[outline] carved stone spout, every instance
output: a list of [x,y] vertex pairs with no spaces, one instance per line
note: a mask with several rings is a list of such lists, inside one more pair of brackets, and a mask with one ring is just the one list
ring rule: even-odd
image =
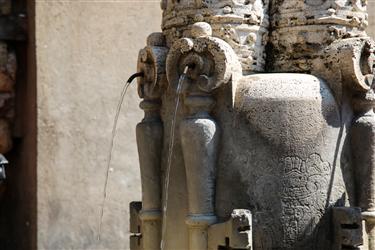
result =
[[144,249],[160,249],[161,235],[161,173],[161,152],[163,141],[163,125],[160,117],[161,99],[161,94],[165,85],[165,60],[168,49],[164,47],[164,36],[160,33],[154,33],[148,37],[148,46],[140,52],[139,57],[138,70],[144,73],[144,77],[139,80],[138,85],[138,90],[140,97],[144,99],[141,103],[140,107],[144,110],[145,116],[142,122],[137,125],[136,133],[141,171],[142,189],[142,208],[140,216],[142,224],[142,243]]
[[192,39],[186,38],[177,41],[171,48],[167,61],[168,80],[172,84],[177,83],[179,68],[189,67],[186,82],[182,92],[186,113],[180,125],[181,143],[186,174],[188,201],[188,215],[186,221],[189,231],[189,250],[205,250],[208,246],[208,227],[217,221],[215,213],[215,196],[216,168],[220,136],[220,129],[214,118],[210,115],[215,104],[214,90],[229,82],[233,74],[234,65],[229,64],[234,58],[232,49],[222,40],[211,37],[212,33],[211,26],[206,23],[197,23],[192,26]]

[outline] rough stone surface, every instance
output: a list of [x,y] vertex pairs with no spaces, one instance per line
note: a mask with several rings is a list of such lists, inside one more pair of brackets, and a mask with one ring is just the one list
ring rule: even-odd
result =
[[334,229],[334,245],[333,250],[339,250],[347,248],[356,249],[360,249],[360,247],[364,245],[364,238],[362,225],[363,219],[361,213],[361,209],[357,207],[337,207],[333,209],[332,214],[333,219],[332,222]]
[[170,47],[176,39],[188,36],[190,36],[190,26],[195,23],[204,21],[212,25],[213,35],[226,41],[234,50],[238,54],[244,73],[248,73],[252,71],[263,71],[265,66],[265,56],[264,52],[268,39],[268,28],[269,24],[268,17],[268,1],[254,0],[250,1],[236,0],[221,1],[217,0],[178,1],[170,0],[162,0],[162,7],[164,11],[162,27],[167,39],[167,44]]
[[142,112],[138,107],[139,99],[137,93],[136,80],[131,86],[124,102],[118,125],[111,168],[107,202],[105,207],[101,241],[97,241],[99,213],[103,195],[103,188],[113,120],[123,84],[136,69],[137,51],[144,46],[147,35],[153,31],[160,30],[160,11],[158,2],[140,1],[36,1],[36,26],[38,77],[38,249],[54,250],[59,249],[129,249],[129,225],[128,202],[141,199],[140,180],[135,135],[136,123],[142,118]]
[[367,1],[338,1],[340,0],[304,1],[295,0],[279,2],[281,1],[273,0],[271,5],[270,16],[273,29],[270,37],[271,49],[267,51],[268,54],[269,70],[277,72],[310,72],[315,69],[315,65],[320,63],[324,65],[325,61],[321,57],[325,50],[331,43],[344,39],[355,37],[367,37],[365,30],[368,25],[368,16],[366,12]]
[[233,211],[229,220],[225,222],[212,225],[209,229],[208,236],[208,250],[234,249],[253,249],[252,242],[252,216],[250,210],[238,209]]
[[369,16],[369,25],[368,32],[370,36],[374,39],[375,39],[375,2],[373,1],[369,1],[369,12],[368,10]]
[[[157,111],[164,128],[160,178],[165,182],[162,200],[163,206],[162,249],[207,250],[209,233],[217,224],[229,219],[233,210],[240,208],[248,209],[254,217],[252,231],[254,250],[280,249],[332,249],[334,241],[330,236],[333,232],[331,207],[358,206],[363,210],[368,234],[368,249],[375,249],[373,216],[375,191],[374,184],[373,134],[375,129],[373,108],[374,102],[372,87],[375,60],[374,43],[365,32],[369,20],[366,12],[367,1],[344,1],[338,0],[306,1],[298,0],[284,1],[272,0],[269,9],[267,1],[166,0],[162,2],[163,16],[162,30],[166,38],[165,50],[169,50],[166,60],[167,88],[161,90],[161,109]],[[159,70],[161,57],[149,66],[155,70],[144,71],[146,79]],[[142,178],[144,187],[154,183],[151,178]],[[277,74],[254,74],[259,71],[272,72]]]

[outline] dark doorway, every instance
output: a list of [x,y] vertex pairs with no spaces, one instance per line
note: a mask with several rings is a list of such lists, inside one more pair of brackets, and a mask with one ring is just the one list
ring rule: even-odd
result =
[[9,250],[21,250],[36,249],[36,155],[37,151],[36,142],[36,64],[34,30],[34,1],[28,0],[0,0],[0,6],[11,3],[11,12],[6,15],[2,14],[0,17],[0,40],[5,41],[8,45],[9,49],[15,52],[17,60],[17,67],[15,88],[14,113],[14,118],[12,126],[12,137],[13,145],[11,151],[5,155],[9,162],[7,169],[7,178],[1,185],[2,192],[0,204],[0,249]]

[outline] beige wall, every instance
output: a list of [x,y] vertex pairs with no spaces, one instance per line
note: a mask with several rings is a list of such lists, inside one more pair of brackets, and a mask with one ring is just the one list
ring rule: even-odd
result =
[[369,24],[370,24],[368,29],[369,33],[370,36],[375,39],[375,2],[374,0],[370,0],[369,3],[369,17],[370,19]]
[[110,174],[108,198],[105,211],[102,240],[97,242],[99,211],[102,198],[106,164],[111,135],[112,123],[123,82],[135,71],[138,50],[145,45],[146,38],[149,33],[160,30],[161,14],[158,1],[138,0],[133,1],[77,0],[67,1],[45,0],[36,2],[36,27],[38,92],[38,249],[128,249],[128,202],[140,199],[140,186],[138,162],[135,141],[135,125],[143,117],[138,107],[139,102],[136,92],[136,84],[132,86],[125,100],[118,127],[118,133],[115,141],[112,166],[114,172]]

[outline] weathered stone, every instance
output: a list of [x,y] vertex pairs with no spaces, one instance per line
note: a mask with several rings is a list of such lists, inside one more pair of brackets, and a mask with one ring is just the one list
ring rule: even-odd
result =
[[[342,143],[334,140],[340,136],[340,120],[339,111],[333,95],[325,82],[313,76],[299,74],[265,74],[249,76],[240,80],[237,89],[235,106],[234,123],[224,122],[225,116],[220,119],[223,131],[231,131],[222,139],[228,142],[223,146],[219,164],[219,174],[217,184],[217,213],[222,217],[226,216],[228,210],[238,207],[245,207],[251,210],[254,220],[253,231],[254,249],[331,249],[326,235],[330,230],[329,225],[330,219],[327,214],[332,203],[345,204],[343,196],[345,192],[342,169],[335,161],[335,150],[341,153]],[[240,184],[232,190],[225,187],[233,182],[233,176],[238,176]],[[234,202],[232,197],[238,197]],[[245,190],[239,195],[240,190]]]
[[312,60],[319,59],[325,48],[335,41],[347,38],[358,37],[366,37],[365,29],[368,24],[368,16],[366,12],[367,1],[356,0],[352,1],[331,0],[313,1],[304,1],[296,0],[284,1],[272,0],[270,13],[273,30],[270,39],[273,49],[268,51],[268,58],[271,70],[281,72],[310,72],[310,64]]
[[[375,249],[372,214],[375,189],[373,185],[374,159],[373,117],[374,43],[364,32],[367,24],[366,1],[345,1],[337,0],[315,1],[252,1],[238,0],[218,1],[164,0],[161,5],[164,11],[162,28],[169,49],[166,61],[167,87],[158,92],[161,97],[160,117],[164,130],[163,150],[160,161],[165,185],[163,191],[163,222],[162,249],[188,249],[192,250],[249,248],[250,244],[233,245],[228,232],[219,221],[226,221],[233,216],[232,211],[241,208],[251,211],[253,218],[252,228],[253,248],[257,250],[280,249],[296,250],[309,249],[330,250],[341,245],[357,248],[361,245],[369,250]],[[358,206],[364,211],[368,240],[362,238],[361,215],[357,212],[358,231],[340,230],[345,223],[339,207],[333,217],[336,227],[335,232],[332,223],[332,207]],[[157,79],[152,71],[144,70],[144,79]],[[273,72],[277,74],[255,74],[260,71]],[[329,237],[335,233],[340,239]],[[160,129],[152,129],[156,135]]]
[[364,241],[362,223],[362,219],[363,220],[360,208],[342,207],[333,208],[333,215],[334,237],[334,243],[333,250],[350,249],[359,249],[363,247]]
[[142,245],[143,249],[159,249],[162,233],[161,226],[162,196],[161,163],[161,159],[163,140],[163,124],[160,117],[160,110],[161,96],[162,92],[166,86],[165,65],[166,57],[168,50],[165,46],[165,39],[163,33],[153,33],[148,37],[147,42],[148,46],[139,52],[138,71],[143,73],[144,76],[138,80],[138,88],[139,96],[144,99],[140,106],[145,111],[145,116],[141,123],[138,124],[136,129],[142,184],[142,211],[140,215],[142,238]]
[[208,250],[227,249],[252,249],[252,220],[251,211],[238,209],[233,211],[229,220],[225,222],[212,225],[209,229],[208,234]]
[[190,27],[195,23],[204,21],[212,25],[213,36],[220,38],[227,42],[235,51],[242,65],[243,70],[246,74],[252,71],[263,71],[265,66],[265,47],[267,43],[268,28],[269,24],[268,17],[268,1],[257,0],[251,1],[239,1],[235,0],[221,1],[217,0],[203,1],[180,1],[168,0],[161,2],[164,10],[162,28],[167,38],[167,43],[170,48],[175,40],[184,37],[191,37]]

